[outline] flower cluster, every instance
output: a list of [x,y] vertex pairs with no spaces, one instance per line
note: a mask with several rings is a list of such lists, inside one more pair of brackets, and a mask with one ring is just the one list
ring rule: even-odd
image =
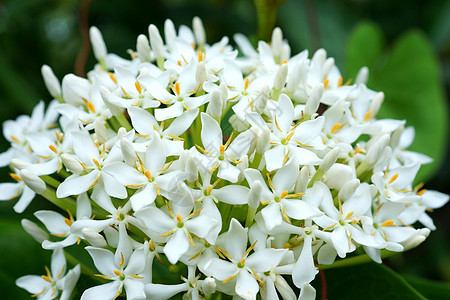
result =
[[[194,17],[193,30],[182,25],[177,32],[170,19],[164,25],[164,41],[155,25],[149,26],[149,36],[139,35],[135,51],[128,51],[132,59],[124,59],[108,52],[99,30],[92,26],[90,35],[97,64],[85,79],[68,73],[60,83],[49,66],[41,68],[45,83],[53,99],[45,112],[43,101],[36,106],[31,116],[22,116],[3,124],[3,134],[11,144],[10,149],[0,155],[0,166],[10,166],[12,178],[18,182],[0,184],[0,201],[20,197],[13,210],[20,213],[25,210],[36,194],[40,194],[65,211],[43,210],[34,214],[46,228],[45,232],[33,222],[24,219],[23,225],[46,249],[53,250],[52,271],[41,277],[24,276],[16,283],[41,299],[66,298],[74,287],[81,269],[77,266],[64,277],[66,266],[62,248],[81,243],[92,258],[101,284],[85,290],[81,299],[114,299],[125,293],[128,299],[167,299],[181,292],[189,299],[202,299],[218,292],[255,300],[258,293],[265,299],[315,299],[315,289],[310,285],[321,265],[331,264],[360,248],[376,262],[381,262],[382,250],[401,252],[421,243],[435,227],[427,212],[448,202],[448,195],[412,186],[420,165],[431,162],[428,156],[406,150],[414,138],[414,128],[404,128],[405,121],[376,118],[385,94],[366,88],[368,69],[362,68],[355,80],[344,81],[333,60],[322,48],[309,57],[307,50],[293,56],[279,28],[274,29],[270,45],[260,40],[256,51],[244,35],[233,36],[240,52],[232,47],[226,37],[214,44],[207,44],[202,22]],[[155,263],[184,275],[179,283],[161,281],[153,274]],[[415,229],[419,222],[425,228]]]

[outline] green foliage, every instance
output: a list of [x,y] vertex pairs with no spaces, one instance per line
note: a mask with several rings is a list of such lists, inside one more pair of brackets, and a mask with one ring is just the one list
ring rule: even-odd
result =
[[358,26],[354,31],[349,40],[346,55],[346,75],[353,79],[361,66],[367,66],[370,71],[368,87],[375,90],[384,92],[386,97],[379,114],[381,118],[407,119],[406,126],[414,126],[416,133],[416,138],[410,150],[427,154],[434,159],[434,163],[422,167],[416,179],[419,182],[430,178],[435,172],[442,161],[448,136],[448,113],[441,81],[438,62],[433,52],[431,45],[422,32],[414,30],[406,33],[397,40],[389,49],[385,49],[383,35],[378,27],[371,23],[365,23]]

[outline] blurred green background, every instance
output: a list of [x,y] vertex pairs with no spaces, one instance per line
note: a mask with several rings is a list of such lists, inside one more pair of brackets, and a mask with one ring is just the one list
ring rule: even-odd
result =
[[[426,168],[420,175],[427,188],[450,194],[450,161],[448,147],[448,97],[450,90],[450,1],[326,0],[287,0],[278,7],[276,25],[281,27],[292,48],[293,55],[306,48],[312,52],[323,46],[344,74],[344,79],[353,78],[360,67],[366,65],[370,67],[369,88],[385,91],[385,107],[381,115],[405,119],[417,128],[417,140],[412,148],[428,154],[436,159],[436,163]],[[151,22],[162,29],[165,18],[171,18],[177,26],[184,24],[191,26],[193,16],[201,17],[205,25],[208,42],[213,43],[225,35],[231,37],[238,32],[254,37],[257,31],[257,14],[252,0],[166,0],[154,1],[132,0],[127,1],[85,0],[2,0],[0,6],[0,121],[16,118],[20,114],[28,114],[41,98],[48,102],[50,98],[40,74],[40,67],[44,64],[50,65],[61,80],[65,74],[84,70],[83,63],[75,64],[83,44],[83,25],[96,25],[102,32],[109,51],[127,57],[127,49],[135,49],[137,34],[146,33]],[[11,208],[13,203],[0,203],[0,287],[8,299],[28,299],[28,294],[14,286],[15,278],[28,274],[44,274],[43,265],[49,263],[49,254],[21,230],[19,220],[24,217],[35,220],[31,212],[50,206],[43,201],[36,201],[21,215],[15,214]],[[387,260],[386,264],[404,276],[418,290],[434,287],[450,293],[448,286],[428,282],[428,280],[450,283],[450,205],[431,213],[438,228],[423,245],[411,251]],[[84,68],[88,70],[95,64],[91,52]],[[1,182],[9,181],[5,167],[0,173]],[[0,151],[5,151],[9,145],[1,136]],[[444,299],[441,294],[434,299]]]

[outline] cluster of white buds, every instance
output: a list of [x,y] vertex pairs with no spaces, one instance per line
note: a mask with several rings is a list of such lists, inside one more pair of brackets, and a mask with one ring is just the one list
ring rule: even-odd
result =
[[[192,30],[185,26],[176,29],[170,20],[165,21],[163,38],[155,25],[150,25],[148,36],[140,35],[130,60],[108,53],[100,31],[93,26],[90,31],[94,53],[98,63],[85,79],[68,73],[60,83],[48,65],[41,68],[45,83],[53,99],[45,112],[43,101],[36,106],[31,116],[22,116],[3,124],[3,134],[11,144],[10,149],[0,155],[0,166],[9,166],[15,183],[0,183],[0,200],[19,198],[13,209],[19,213],[25,210],[37,193],[64,210],[59,212],[48,210],[36,211],[35,215],[51,235],[29,220],[21,224],[47,249],[53,250],[52,271],[41,277],[22,276],[16,283],[41,299],[67,298],[81,272],[78,266],[65,275],[66,265],[62,249],[77,244],[89,253],[98,271],[95,277],[103,283],[83,291],[82,299],[113,299],[125,294],[128,299],[167,299],[182,292],[188,299],[209,298],[218,292],[245,299],[256,299],[258,292],[263,299],[315,299],[315,290],[310,284],[322,265],[328,265],[361,247],[375,262],[381,262],[382,250],[401,252],[421,243],[435,227],[427,212],[444,205],[449,199],[448,195],[412,186],[420,165],[431,162],[428,156],[406,150],[414,138],[414,128],[404,128],[405,121],[375,118],[385,97],[382,92],[374,92],[366,87],[368,72],[364,67],[354,82],[344,81],[333,60],[321,48],[309,58],[307,50],[293,56],[279,28],[274,29],[271,44],[260,40],[256,51],[246,37],[237,33],[234,38],[242,54],[230,45],[227,37],[211,45],[207,43],[201,19],[194,18]],[[160,282],[153,272],[156,263],[182,275],[180,282]]]

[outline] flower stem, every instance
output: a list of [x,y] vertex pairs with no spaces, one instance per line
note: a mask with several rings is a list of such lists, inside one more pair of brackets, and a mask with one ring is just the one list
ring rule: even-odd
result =
[[257,13],[258,27],[258,31],[257,33],[258,39],[268,41],[270,40],[271,34],[275,24],[277,10],[278,6],[285,0],[253,0],[256,7]]
[[[356,256],[339,260],[330,265],[317,265],[320,270],[332,269],[350,266],[358,265],[374,261],[366,254]],[[395,255],[399,253],[400,252],[394,252],[386,250],[382,250],[381,253],[381,257],[382,259],[390,257]]]
[[47,185],[47,189],[40,195],[42,196],[55,205],[64,210],[68,210],[73,214],[75,214],[76,210],[76,203],[73,199],[69,198],[58,198],[54,189],[48,186]]
[[248,206],[248,208],[246,220],[245,227],[251,227],[253,224],[254,218],[256,211],[256,209],[255,209],[250,206]]

